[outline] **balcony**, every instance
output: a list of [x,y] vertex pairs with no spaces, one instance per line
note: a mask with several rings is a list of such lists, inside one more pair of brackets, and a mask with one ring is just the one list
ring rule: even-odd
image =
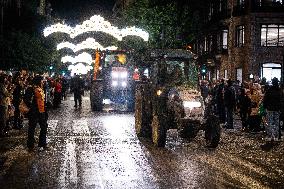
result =
[[246,14],[247,12],[247,10],[245,6],[243,5],[238,5],[239,6],[235,6],[233,9],[233,14],[232,12],[233,16],[241,16]]
[[279,2],[262,2],[264,3],[259,4],[261,3],[257,3],[253,5],[252,4],[251,11],[252,12],[279,12],[279,13],[282,12],[283,14],[284,10],[284,4],[282,4]]
[[225,10],[224,10],[220,12],[215,12],[207,22],[208,24],[212,24],[220,21],[223,20],[230,18],[231,9],[227,9]]

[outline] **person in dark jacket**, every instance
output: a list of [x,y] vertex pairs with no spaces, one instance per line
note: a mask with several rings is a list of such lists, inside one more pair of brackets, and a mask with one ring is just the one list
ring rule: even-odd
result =
[[266,110],[267,131],[268,141],[272,140],[276,141],[278,140],[280,136],[279,130],[280,122],[279,124],[280,111],[283,105],[283,95],[281,90],[278,84],[278,79],[273,77],[272,81],[272,85],[266,92],[264,96],[263,102],[263,106]]
[[233,84],[231,80],[229,79],[227,82],[227,87],[225,89],[224,96],[224,100],[226,115],[226,128],[229,129],[233,129],[233,114],[235,109],[236,103],[236,95],[235,90],[232,84]]
[[74,77],[71,82],[71,88],[74,94],[74,98],[75,104],[74,106],[76,109],[79,102],[79,107],[81,107],[82,103],[82,94],[84,89],[84,85],[83,80],[79,77],[80,76],[75,74]]
[[243,131],[247,131],[248,129],[248,117],[250,113],[251,105],[251,100],[243,87],[242,89],[241,87],[240,92],[239,100],[238,104],[240,111],[240,115],[242,123],[242,129]]
[[48,123],[47,125],[47,116],[45,100],[45,96],[43,88],[43,77],[42,77],[38,75],[33,80],[33,86],[30,86],[27,90],[24,97],[24,101],[26,104],[30,109],[28,113],[28,119],[29,121],[27,145],[29,151],[33,151],[34,147],[35,139],[34,135],[35,133],[35,129],[38,123],[40,126],[40,132],[38,144],[39,149],[47,149],[47,143],[46,139]]
[[16,74],[14,81],[15,88],[13,92],[13,98],[12,102],[15,109],[14,113],[14,117],[13,128],[16,129],[20,129],[24,126],[22,126],[22,122],[23,122],[21,117],[20,112],[19,106],[22,99],[22,93],[24,88],[23,87],[23,82],[20,73]]
[[224,101],[224,93],[225,87],[224,80],[222,79],[220,84],[218,86],[216,92],[216,98],[215,98],[216,100],[217,110],[219,117],[220,123],[224,124],[226,120],[225,108]]

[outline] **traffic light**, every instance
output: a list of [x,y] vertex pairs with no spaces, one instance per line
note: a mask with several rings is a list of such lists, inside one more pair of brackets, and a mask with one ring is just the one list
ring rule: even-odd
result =
[[201,75],[204,75],[202,76],[206,75],[207,71],[207,68],[205,64],[204,63],[201,67],[201,71],[200,69],[201,73]]

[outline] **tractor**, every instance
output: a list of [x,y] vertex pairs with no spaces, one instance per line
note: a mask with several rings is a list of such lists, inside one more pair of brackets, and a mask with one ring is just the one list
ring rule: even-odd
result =
[[135,88],[133,88],[134,82],[132,76],[133,71],[130,68],[127,61],[127,55],[125,52],[111,51],[103,51],[105,52],[96,53],[95,62],[95,75],[92,80],[90,94],[91,107],[93,111],[134,111],[134,100]]
[[172,129],[177,129],[180,137],[186,138],[192,140],[197,134],[199,130],[205,130],[205,138],[207,146],[213,147],[217,147],[219,143],[221,130],[218,117],[215,115],[212,106],[212,101],[209,99],[203,99],[200,93],[198,85],[198,76],[196,66],[191,62],[194,58],[194,54],[190,51],[179,49],[173,49],[165,50],[157,49],[150,52],[148,57],[149,73],[149,77],[142,77],[141,81],[136,85],[135,98],[135,130],[138,137],[150,137],[155,146],[164,147],[166,143],[167,130]]

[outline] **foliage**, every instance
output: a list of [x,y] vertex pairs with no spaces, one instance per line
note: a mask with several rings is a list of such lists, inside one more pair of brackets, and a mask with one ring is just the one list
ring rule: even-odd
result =
[[54,40],[45,40],[42,35],[42,31],[44,24],[47,20],[47,17],[38,15],[37,10],[38,3],[34,1],[30,1],[23,4],[20,10],[15,11],[15,9],[11,7],[7,6],[3,12],[5,21],[3,22],[8,24],[4,25],[4,29],[0,36],[0,59],[1,63],[0,65],[0,69],[11,70],[18,70],[22,68],[26,68],[31,71],[35,71],[39,72],[47,71],[50,64],[51,63],[55,64],[58,59],[58,54],[54,48]]
[[49,66],[50,62],[55,61],[57,56],[56,52],[52,50],[53,44],[49,43],[42,38],[34,36],[24,33],[20,31],[15,31],[17,32],[12,32],[10,36],[5,38],[0,39],[2,44],[1,49],[0,47],[3,63],[1,66],[2,69],[12,69],[17,70],[22,68],[26,68],[32,71],[42,71],[46,70]]
[[144,29],[150,33],[150,37],[149,46],[153,48],[180,48],[184,46],[190,40],[190,36],[187,31],[191,26],[191,22],[189,14],[189,6],[179,7],[176,2],[170,2],[163,4],[157,4],[149,3],[152,1],[142,0],[137,0],[128,7],[123,13],[122,17],[126,24],[131,25],[135,25],[140,27]]

